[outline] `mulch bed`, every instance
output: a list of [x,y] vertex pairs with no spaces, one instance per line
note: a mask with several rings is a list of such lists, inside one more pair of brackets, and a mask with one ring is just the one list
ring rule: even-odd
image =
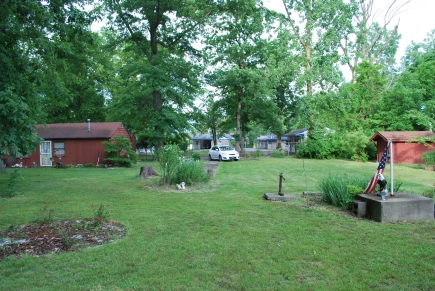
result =
[[13,255],[17,258],[24,254],[32,256],[38,256],[51,253],[60,253],[68,251],[77,251],[86,248],[105,244],[124,237],[126,232],[125,227],[120,223],[109,221],[96,225],[92,219],[86,220],[69,220],[55,221],[45,224],[29,224],[9,227],[8,229],[0,230],[0,260]]

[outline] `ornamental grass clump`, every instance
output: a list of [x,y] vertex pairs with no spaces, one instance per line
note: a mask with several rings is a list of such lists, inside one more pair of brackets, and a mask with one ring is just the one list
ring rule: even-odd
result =
[[431,168],[435,170],[435,150],[433,151],[428,151],[424,153],[423,152],[422,158],[427,167],[433,167]]
[[367,183],[365,180],[358,177],[353,176],[339,175],[331,175],[326,178],[319,180],[319,188],[320,188],[325,202],[329,203],[335,206],[345,209],[349,208],[354,199],[355,195],[362,194]]
[[190,158],[181,160],[174,174],[173,178],[171,182],[172,184],[177,183],[185,182],[188,186],[198,182],[206,182],[209,178],[208,174],[203,170],[203,165],[198,161]]

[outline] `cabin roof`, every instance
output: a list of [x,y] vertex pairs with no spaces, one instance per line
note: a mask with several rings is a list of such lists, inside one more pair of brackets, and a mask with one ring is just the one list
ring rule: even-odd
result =
[[123,128],[122,122],[90,122],[90,129],[88,132],[88,123],[76,123],[54,124],[49,124],[43,125],[41,124],[35,125],[37,131],[39,136],[44,139],[84,139],[105,138],[109,138],[113,137],[115,133],[119,128]]
[[409,140],[414,138],[427,137],[435,137],[435,133],[431,131],[382,131],[375,133],[370,139],[371,142],[381,139],[388,141],[389,140],[393,142],[405,142]]

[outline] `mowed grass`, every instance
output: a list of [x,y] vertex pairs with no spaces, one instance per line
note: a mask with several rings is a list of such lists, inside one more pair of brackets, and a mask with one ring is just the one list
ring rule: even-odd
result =
[[[126,237],[112,243],[80,251],[37,257],[25,256],[0,260],[0,290],[369,290],[435,290],[435,221],[404,222],[384,224],[355,218],[347,212],[318,202],[314,207],[306,207],[306,202],[302,197],[285,203],[263,201],[263,192],[277,192],[279,173],[284,173],[283,193],[301,195],[302,191],[319,191],[317,181],[329,175],[364,175],[369,180],[376,170],[377,163],[359,163],[337,160],[320,161],[312,160],[262,158],[221,163],[214,181],[188,189],[183,192],[170,187],[158,187],[157,178],[137,180],[140,166],[152,165],[158,170],[158,163],[141,163],[129,169],[22,169],[24,180],[17,188],[18,196],[11,198],[0,198],[0,228],[32,222],[40,218],[43,203],[47,202],[50,209],[55,209],[55,219],[68,219],[93,217],[91,205],[106,204],[111,213],[111,219],[123,223],[127,229]],[[403,182],[402,189],[415,195],[431,189],[435,180],[435,172],[394,165],[394,178]],[[8,175],[0,174],[0,194],[5,192]],[[384,174],[389,181],[389,165]]]

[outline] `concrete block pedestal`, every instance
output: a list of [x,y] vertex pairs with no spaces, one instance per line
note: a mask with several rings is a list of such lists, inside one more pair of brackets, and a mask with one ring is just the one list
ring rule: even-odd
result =
[[354,199],[365,203],[365,217],[383,223],[401,221],[430,220],[434,220],[434,201],[430,198],[400,192],[393,195],[395,196],[387,196],[385,200],[381,200],[381,197],[374,194],[357,194]]

